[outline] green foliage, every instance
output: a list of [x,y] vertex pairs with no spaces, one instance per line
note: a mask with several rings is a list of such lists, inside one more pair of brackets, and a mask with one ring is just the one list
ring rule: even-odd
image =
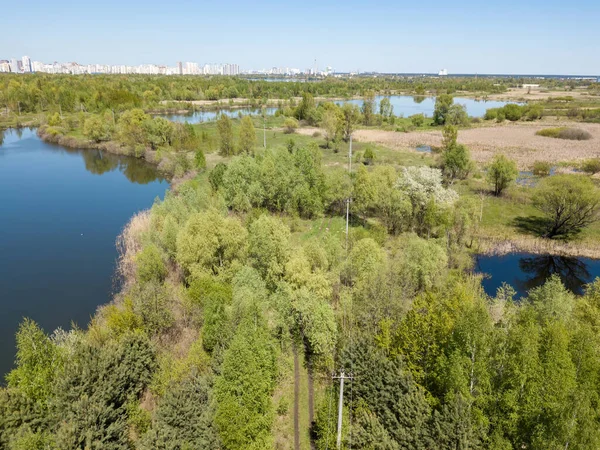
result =
[[487,170],[487,180],[493,187],[493,191],[494,195],[499,196],[516,178],[518,174],[518,170],[515,162],[507,158],[503,155],[496,155]]
[[139,281],[143,283],[154,281],[162,282],[167,274],[167,269],[164,263],[159,249],[155,245],[151,244],[144,247],[136,256],[136,275]]
[[238,327],[237,331],[224,355],[221,372],[215,381],[215,398],[217,405],[214,422],[219,432],[224,449],[270,448],[272,444],[271,427],[274,416],[274,410],[271,399],[276,374],[275,353],[272,341],[262,323],[255,324],[253,320],[245,320]]
[[583,162],[581,166],[581,169],[585,172],[589,174],[593,175],[600,172],[600,158],[592,158]]
[[225,114],[221,114],[217,122],[217,130],[219,137],[219,154],[222,156],[230,156],[235,153],[234,142],[233,130],[230,118]]
[[545,177],[550,175],[552,170],[552,166],[549,162],[543,161],[536,161],[533,165],[532,171],[534,175],[542,177]]
[[223,177],[227,169],[227,165],[221,162],[220,162],[210,171],[209,176],[209,181],[211,186],[214,191],[217,191],[221,186],[223,181]]
[[536,188],[533,198],[533,203],[536,208],[543,213],[547,220],[545,236],[552,238],[560,236],[567,237],[577,233],[590,224],[598,219],[598,211],[600,207],[600,191],[589,178],[576,175],[563,174],[547,178],[541,181]]
[[453,97],[449,94],[441,94],[436,97],[436,100],[434,109],[433,120],[434,124],[439,125],[445,125],[447,121],[450,109],[454,102]]
[[16,359],[17,367],[10,372],[7,377],[8,387],[17,388],[30,400],[40,405],[45,405],[53,388],[57,369],[61,366],[60,355],[56,347],[35,322],[26,318],[19,328],[16,338],[17,344],[17,352]]
[[196,168],[200,170],[205,169],[206,167],[206,159],[204,153],[201,149],[199,149],[195,151],[194,158],[194,163]]
[[369,165],[373,163],[376,158],[375,152],[371,146],[367,146],[363,155],[363,160],[364,164]]
[[420,127],[424,125],[426,117],[422,114],[414,114],[409,117],[411,121],[412,124],[416,127]]
[[445,149],[442,155],[442,167],[445,176],[451,180],[458,179],[463,179],[467,178],[473,167],[473,163],[471,161],[469,151],[463,144],[456,144],[449,148]]
[[114,131],[114,127],[111,119],[113,118],[106,114],[104,115],[92,115],[86,118],[83,127],[83,134],[90,139],[96,142],[107,141],[111,139]]
[[250,225],[249,232],[249,255],[253,265],[265,280],[270,287],[274,286],[279,279],[283,276],[285,267],[290,255],[290,230],[279,219],[266,215],[262,215]]
[[296,129],[300,126],[297,120],[292,117],[287,117],[289,118],[286,118],[283,125],[284,129],[284,133],[289,134],[295,133]]
[[369,126],[374,124],[375,116],[375,96],[374,92],[370,91],[365,94],[361,110],[363,120],[363,124]]
[[256,144],[256,135],[254,127],[252,120],[249,116],[244,116],[241,121],[240,134],[240,152],[245,154],[254,155],[254,148]]
[[170,450],[190,448],[220,448],[219,439],[213,423],[214,417],[214,407],[211,403],[211,389],[208,381],[200,377],[191,377],[173,385],[160,400],[155,411],[150,431],[143,436],[141,449],[159,449]]
[[247,232],[238,220],[232,217],[224,217],[214,209],[204,212],[191,215],[177,237],[177,260],[183,269],[188,273],[196,273],[208,272],[216,274],[225,270],[236,260],[241,260],[245,259]]
[[99,347],[84,341],[77,343],[64,367],[57,375],[55,386],[53,405],[60,412],[57,418],[56,442],[58,448],[74,448],[97,447],[109,449],[129,449],[129,440],[126,432],[127,426],[127,404],[130,398],[137,398],[149,382],[151,374],[155,366],[155,356],[150,343],[143,335],[135,334],[124,337],[119,341]]
[[260,177],[260,168],[257,161],[253,158],[249,156],[241,156],[232,160],[224,173],[222,178],[221,189],[226,202],[229,207],[236,211],[248,211],[254,206],[258,206],[262,203],[264,196],[263,186]]

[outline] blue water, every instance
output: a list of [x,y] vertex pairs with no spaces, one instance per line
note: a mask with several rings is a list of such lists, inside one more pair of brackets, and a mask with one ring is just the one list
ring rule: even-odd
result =
[[517,253],[498,256],[477,256],[475,272],[486,274],[482,282],[485,292],[491,296],[495,296],[498,288],[505,282],[511,285],[517,292],[517,298],[526,296],[528,291],[543,284],[552,274],[558,274],[567,288],[577,294],[583,294],[586,284],[592,282],[595,278],[600,276],[600,260],[585,258],[576,258],[551,255],[538,255],[526,253]]
[[[397,116],[408,117],[415,114],[423,114],[429,117],[433,115],[435,104],[435,97],[402,96],[394,95],[388,97],[393,108],[393,113]],[[454,97],[454,103],[464,105],[469,116],[476,117],[483,117],[487,109],[501,107],[510,102],[477,100],[469,98]],[[364,100],[360,99],[352,99],[354,100],[340,101],[335,103],[341,104],[347,102],[362,106]],[[379,103],[384,96],[376,96],[376,111],[379,112]]]
[[134,158],[105,154],[95,150],[69,150],[42,142],[32,130],[12,131],[5,132],[4,141],[0,148],[0,379],[12,367],[15,351],[15,331],[24,317],[31,317],[50,333],[59,326],[68,329],[72,322],[84,328],[98,306],[110,301],[117,253],[114,241],[133,214],[151,206],[156,197],[162,197],[169,185],[152,166]]
[[[231,118],[237,118],[244,115],[258,115],[262,114],[262,110],[259,108],[229,108],[231,109],[211,110],[200,110],[192,112],[188,114],[160,114],[160,116],[175,122],[187,122],[193,124],[215,120],[221,113]],[[266,115],[273,115],[278,108],[270,107],[265,109]]]

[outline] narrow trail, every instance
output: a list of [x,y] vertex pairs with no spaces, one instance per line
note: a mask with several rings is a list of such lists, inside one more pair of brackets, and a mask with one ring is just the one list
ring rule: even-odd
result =
[[299,397],[300,383],[299,362],[297,349],[294,346],[293,350],[294,358],[294,446],[295,450],[300,450],[300,441],[299,418]]
[[[308,396],[309,418],[309,425],[312,426],[314,419],[314,384],[312,367],[309,364],[308,369]],[[315,443],[311,437],[310,442],[311,450],[315,450],[316,448]]]

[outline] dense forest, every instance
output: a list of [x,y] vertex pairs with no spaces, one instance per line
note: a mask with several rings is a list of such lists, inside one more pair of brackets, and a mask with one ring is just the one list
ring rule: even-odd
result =
[[[293,397],[281,394],[289,373],[285,363],[294,352],[302,354],[316,392],[311,435],[318,450],[335,447],[337,381],[330,377],[342,368],[354,378],[345,385],[343,448],[390,449],[532,449],[597,448],[600,444],[600,288],[592,283],[583,297],[573,296],[556,277],[518,301],[508,285],[491,298],[483,293],[479,278],[466,271],[472,261],[468,251],[479,208],[446,185],[440,169],[425,167],[362,166],[350,177],[343,168],[325,168],[318,146],[267,149],[252,155],[238,155],[178,187],[150,210],[134,217],[119,240],[122,256],[118,266],[126,284],[114,301],[100,309],[87,330],[56,331],[49,336],[28,320],[19,329],[17,364],[0,393],[0,447],[14,449],[202,449],[292,448],[292,438],[276,425],[290,415]],[[342,229],[345,200],[353,195],[348,239]]]

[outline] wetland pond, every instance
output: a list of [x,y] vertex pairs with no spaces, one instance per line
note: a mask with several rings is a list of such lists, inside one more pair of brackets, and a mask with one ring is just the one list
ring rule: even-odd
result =
[[524,253],[516,253],[503,255],[480,255],[476,257],[475,272],[484,274],[482,284],[486,293],[491,296],[495,296],[497,290],[504,282],[510,284],[517,292],[516,298],[526,297],[528,291],[543,284],[551,276],[555,274],[559,275],[564,285],[571,291],[577,294],[582,294],[586,284],[591,283],[595,278],[600,276],[600,260],[578,257],[569,257],[553,255],[543,255]]
[[110,301],[115,288],[116,239],[131,217],[137,212],[151,207],[156,197],[162,198],[169,184],[152,165],[131,157],[113,155],[95,150],[76,150],[45,143],[38,138],[34,129],[6,130],[0,149],[0,371],[0,382],[13,365],[15,353],[15,332],[25,316],[34,319],[48,334],[59,327],[70,329],[72,323],[85,328],[97,307]]
[[[157,114],[160,116],[176,122],[187,122],[192,124],[205,122],[215,120],[220,114],[224,114],[232,118],[236,118],[242,115],[261,115],[261,109],[245,107],[239,108],[229,108],[224,106],[222,109],[212,110],[198,110],[185,114],[173,113],[175,114]],[[394,95],[388,97],[393,108],[394,115],[399,116],[408,117],[412,115],[421,113],[429,117],[433,116],[435,105],[435,97]],[[483,117],[487,109],[501,107],[510,102],[478,100],[470,98],[455,97],[454,102],[465,106],[469,116],[476,117]],[[338,100],[334,101],[339,105],[346,103],[356,104],[360,107],[363,103],[363,99],[353,99],[351,100]],[[274,115],[277,110],[275,107],[268,107],[265,111],[267,115]],[[379,103],[384,96],[376,96],[376,111],[379,112]]]

